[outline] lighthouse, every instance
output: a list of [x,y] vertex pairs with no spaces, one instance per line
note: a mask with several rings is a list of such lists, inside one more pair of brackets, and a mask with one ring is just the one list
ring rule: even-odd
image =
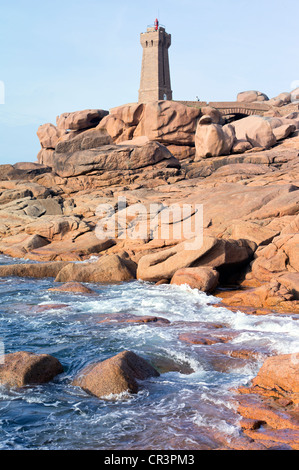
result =
[[171,35],[167,33],[164,27],[160,25],[158,19],[156,19],[154,25],[148,27],[146,32],[140,34],[140,40],[143,50],[140,85],[138,101],[145,103],[150,101],[163,100],[172,100],[172,94],[170,76],[169,59],[168,50],[171,44]]

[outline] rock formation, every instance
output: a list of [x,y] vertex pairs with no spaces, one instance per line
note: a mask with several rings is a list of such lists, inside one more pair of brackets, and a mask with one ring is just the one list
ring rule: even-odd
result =
[[36,354],[24,351],[6,354],[4,358],[4,363],[0,365],[0,384],[12,387],[22,387],[28,385],[33,385],[46,383],[53,379],[57,375],[63,372],[63,368],[59,361],[52,356],[45,354]]
[[206,267],[189,268],[185,268],[177,270],[173,276],[171,280],[171,284],[180,285],[188,284],[191,288],[195,288],[207,293],[214,292],[218,284],[219,274],[215,269],[205,266]]
[[80,372],[73,382],[73,385],[81,387],[87,392],[100,398],[107,398],[116,395],[127,393],[137,393],[139,389],[138,381],[141,381],[151,377],[158,377],[159,375],[156,369],[145,360],[131,351],[123,351],[115,356],[98,363],[90,365]]
[[[160,284],[185,285],[222,298],[219,304],[251,314],[281,313],[294,315],[299,312],[299,109],[294,94],[283,93],[271,99],[261,92],[252,91],[239,94],[236,103],[248,105],[249,112],[256,103],[267,106],[261,115],[226,115],[210,105],[191,105],[170,101],[127,104],[107,111],[95,109],[63,114],[57,117],[56,124],[42,124],[37,131],[41,146],[37,163],[24,162],[0,166],[0,253],[26,260],[22,262],[0,266],[0,276],[51,277],[57,281],[57,291],[97,295],[94,291],[79,283],[102,283],[125,282],[136,279]],[[239,413],[244,417],[241,423],[244,434],[259,442],[282,442],[294,448],[297,437],[283,438],[287,426],[298,432],[294,420],[294,412],[297,401],[291,358],[279,357],[265,362],[249,393],[241,393]],[[140,371],[150,367],[129,351],[89,368],[74,383],[97,396],[138,390],[137,381],[145,376]],[[217,333],[215,324],[209,334],[199,329],[188,335],[180,335],[179,340],[192,344],[224,346],[233,336],[231,331]],[[167,320],[153,316],[146,317],[116,315],[112,321],[167,325]],[[275,402],[258,404],[256,391],[275,395]],[[189,226],[191,235],[177,231],[185,222]],[[198,206],[203,208],[202,224],[197,226]],[[25,353],[19,353],[20,364],[32,358]],[[26,384],[22,378],[14,380],[7,378],[7,383]],[[292,419],[281,416],[287,409],[291,411]],[[234,351],[244,361],[247,352]],[[165,225],[170,229],[168,237],[163,236]],[[10,373],[0,368],[0,378]],[[110,389],[105,375],[116,386]],[[116,230],[109,231],[111,219]],[[183,210],[185,205],[191,210],[187,214]]]
[[298,370],[299,366],[298,353],[268,357],[249,387],[241,387],[238,391],[241,395],[237,397],[238,405],[238,411],[242,418],[240,425],[244,433],[250,440],[263,445],[267,448],[275,446],[280,446],[290,450],[299,450],[299,412],[298,408],[299,398],[299,378]]
[[[1,267],[3,275],[9,272],[19,275],[39,276],[50,275],[62,282],[82,280],[80,276],[89,281],[98,279],[108,282],[135,278],[137,264],[137,278],[158,282],[163,279],[172,280],[176,270],[199,267],[216,269],[219,283],[228,282],[233,276],[252,290],[273,279],[292,293],[293,299],[287,296],[284,301],[297,302],[297,263],[298,159],[296,130],[299,126],[298,105],[288,103],[280,107],[272,105],[272,109],[279,109],[280,116],[251,116],[228,123],[218,110],[208,106],[197,108],[176,102],[164,101],[126,105],[108,111],[88,110],[58,116],[56,123],[43,125],[37,130],[43,152],[50,152],[47,166],[41,163],[23,163],[2,166],[0,186],[0,249],[2,253],[31,260],[48,262],[41,267],[31,264]],[[193,205],[199,203],[203,205],[203,246],[197,250],[184,250],[185,239],[169,236],[166,240],[160,239],[164,223],[159,220],[154,231],[148,228],[149,219],[141,220],[137,210],[140,203],[148,210],[155,203],[157,208],[156,217],[167,212],[169,203]],[[101,217],[98,211],[99,204],[107,204],[115,209],[118,197],[125,197],[127,209],[117,212],[116,218],[126,214],[126,225],[109,237],[98,238],[96,229]],[[98,262],[73,266],[72,261],[86,261],[93,255],[99,258]],[[143,225],[147,236],[141,239],[129,238]],[[248,102],[260,101],[264,94],[251,94]],[[173,232],[186,217],[182,216],[171,225]],[[192,227],[196,211],[187,216]],[[103,265],[115,266],[109,272]],[[124,229],[129,237],[123,238]],[[261,299],[261,305],[269,302]]]

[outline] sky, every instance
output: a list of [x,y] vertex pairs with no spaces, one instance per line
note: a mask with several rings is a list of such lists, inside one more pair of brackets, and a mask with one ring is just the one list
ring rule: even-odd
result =
[[97,0],[12,0],[0,0],[0,164],[4,164],[28,161],[36,161],[40,146],[36,133],[39,126],[48,122],[56,124],[56,116],[62,113],[86,109],[109,109],[120,105],[137,101],[140,78],[142,51],[140,35],[157,17],[173,38],[169,53],[171,80],[174,100],[195,100],[197,96],[203,101],[235,101],[239,91],[258,90],[272,98],[282,92],[290,91],[299,85],[299,0],[153,0],[149,1]]

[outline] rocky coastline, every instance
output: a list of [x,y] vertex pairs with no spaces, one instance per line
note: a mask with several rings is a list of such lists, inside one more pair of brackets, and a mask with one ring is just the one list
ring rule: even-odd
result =
[[[73,292],[90,290],[83,283],[117,283],[137,280],[159,284],[187,285],[222,299],[215,307],[223,306],[243,312],[248,315],[267,315],[273,313],[296,316],[299,312],[299,107],[286,92],[270,100],[260,92],[248,92],[238,95],[238,102],[267,102],[269,109],[263,116],[227,117],[211,106],[195,107],[172,101],[127,104],[108,111],[99,109],[65,113],[57,117],[56,125],[48,123],[40,126],[37,133],[41,146],[36,163],[25,162],[0,166],[0,253],[19,259],[19,263],[0,266],[0,277],[54,278],[58,288]],[[299,448],[299,365],[298,354],[273,356],[267,359],[253,383],[238,390],[240,422],[242,437],[230,442],[223,442],[223,448],[242,449]],[[129,350],[121,355],[96,366],[75,380],[76,384],[100,396],[137,390],[136,378],[142,380],[159,373]],[[35,358],[22,351],[17,358],[10,355],[5,367],[0,365],[0,383],[15,384],[42,383],[61,372],[61,366],[52,358]],[[182,337],[182,341],[198,344],[229,344],[230,334],[214,325],[209,336],[198,328],[192,336]],[[196,239],[198,204],[203,208],[201,244],[190,249],[186,245],[191,242],[183,233],[181,237],[174,236],[182,222],[187,219]],[[170,235],[163,239],[163,218],[151,227],[151,219],[175,206],[181,208],[185,205],[192,209],[186,214],[176,212],[169,223]],[[118,230],[111,235],[108,220],[99,208],[113,208]],[[106,374],[116,387],[99,392],[98,377]],[[153,317],[140,319],[131,317],[115,321],[163,322],[163,318]],[[54,371],[41,378],[40,370],[46,359]],[[242,359],[253,355],[254,351],[235,350],[235,354]],[[107,231],[107,237],[99,237],[99,225]],[[147,211],[140,216],[140,206]]]

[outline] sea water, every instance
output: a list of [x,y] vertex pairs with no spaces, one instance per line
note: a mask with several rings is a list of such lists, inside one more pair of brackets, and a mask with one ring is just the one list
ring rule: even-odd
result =
[[[6,353],[21,351],[51,354],[61,362],[65,371],[48,384],[12,389],[0,386],[0,449],[36,449],[43,450],[62,449],[143,450],[215,449],[220,446],[219,435],[229,440],[240,433],[234,390],[237,386],[249,384],[268,355],[299,352],[299,323],[294,315],[275,314],[262,316],[250,315],[215,306],[220,300],[187,286],[155,285],[138,281],[108,285],[88,284],[97,295],[49,291],[55,284],[53,279],[2,278],[0,282],[0,337]],[[140,391],[135,395],[122,395],[99,399],[72,385],[72,380],[86,365],[106,359],[124,350],[131,350],[160,369],[160,376],[140,382]],[[227,331],[237,333],[224,347],[251,349],[257,353],[250,359],[242,360],[224,355],[217,345],[197,345],[182,341],[179,335],[200,330],[210,334],[211,323],[221,324]],[[163,317],[171,323],[138,323],[102,322],[103,317],[114,319],[113,314]],[[1,256],[0,263],[24,262]]]

